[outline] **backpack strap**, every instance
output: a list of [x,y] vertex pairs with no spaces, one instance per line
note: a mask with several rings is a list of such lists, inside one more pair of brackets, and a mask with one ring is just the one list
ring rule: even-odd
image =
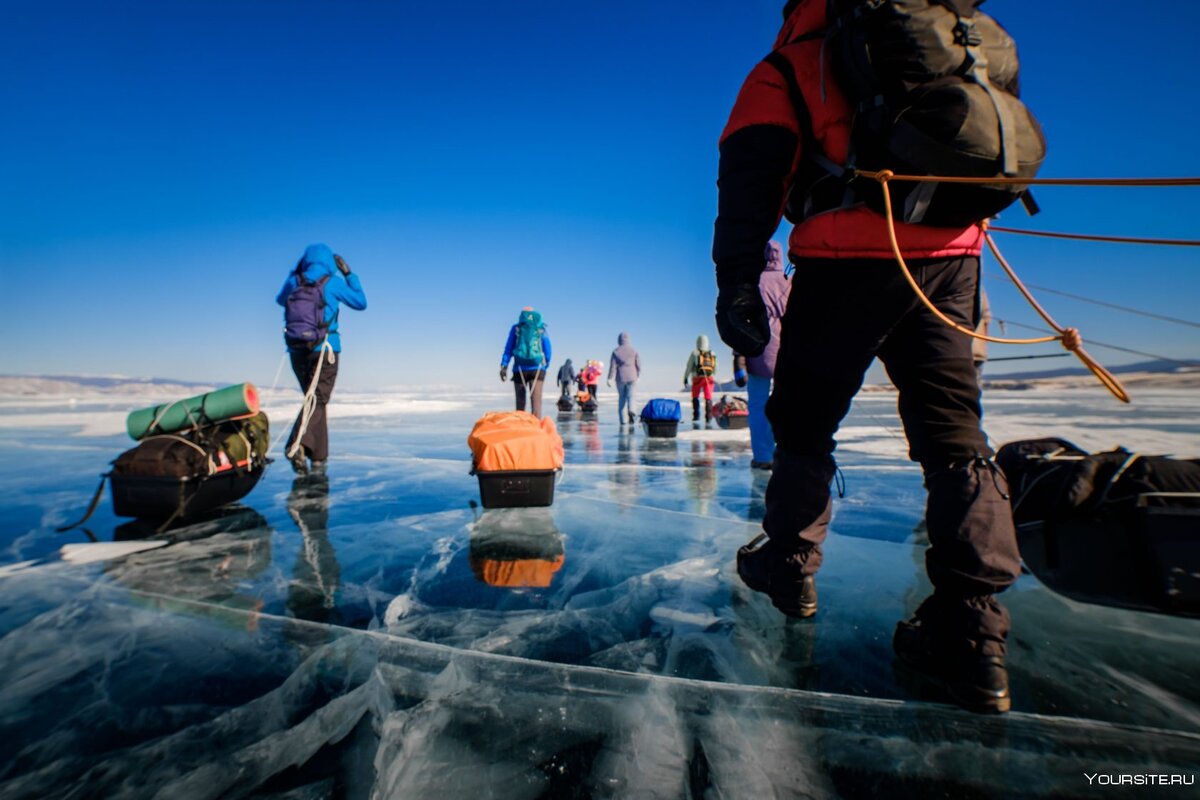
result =
[[[324,320],[324,313],[322,313],[322,320],[321,325],[325,330],[327,335],[331,333],[337,333],[337,327],[339,307],[335,306],[333,316],[327,321]],[[325,297],[324,291],[326,284],[332,279],[332,273],[325,275],[314,284],[321,292],[322,301],[327,308],[329,304]]]
[[[790,195],[787,204],[790,222],[796,223],[823,211],[852,206],[859,201],[853,186],[853,147],[851,142],[849,163],[843,166],[829,159],[814,134],[811,114],[801,90],[792,64],[778,49],[768,54],[763,61],[776,69],[784,79],[801,129],[801,163],[798,167],[789,195],[798,188],[803,191],[803,201],[799,208],[795,207]],[[822,175],[832,177],[840,186],[840,196],[829,200],[833,205],[824,204],[817,209],[811,188]],[[784,47],[807,41],[826,40],[827,31],[816,31],[801,36],[787,43]],[[822,74],[821,85],[824,93],[824,57],[821,61]],[[810,165],[807,175],[802,175],[804,164]]]

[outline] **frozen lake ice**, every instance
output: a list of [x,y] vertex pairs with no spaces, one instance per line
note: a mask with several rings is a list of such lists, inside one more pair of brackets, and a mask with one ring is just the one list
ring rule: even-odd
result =
[[[92,397],[71,403],[7,398],[0,408],[0,797],[512,797],[1086,797],[1098,791],[1085,774],[1187,774],[1200,771],[1200,620],[1075,602],[1026,575],[1003,597],[1015,620],[1009,658],[1014,712],[986,719],[926,699],[893,670],[890,633],[927,593],[920,524],[924,498],[919,470],[907,461],[892,394],[860,394],[839,438],[848,495],[838,502],[820,581],[822,609],[813,620],[788,621],[736,579],[733,552],[758,531],[766,474],[751,471],[747,431],[682,430],[672,441],[617,427],[615,407],[603,405],[597,419],[561,418],[567,465],[551,508],[482,511],[465,441],[474,418],[510,403],[508,395],[426,397],[341,394],[331,407],[333,452],[327,475],[295,478],[280,458],[250,495],[220,515],[163,533],[112,515],[107,499],[84,527],[61,535],[53,529],[79,516],[107,462],[131,444],[119,427],[132,402]],[[986,397],[986,426],[995,442],[1055,434],[1093,451],[1121,444],[1139,452],[1200,456],[1200,432],[1194,392],[1141,392],[1130,409],[1097,392],[997,392]],[[267,408],[278,432],[295,410],[283,392]]]

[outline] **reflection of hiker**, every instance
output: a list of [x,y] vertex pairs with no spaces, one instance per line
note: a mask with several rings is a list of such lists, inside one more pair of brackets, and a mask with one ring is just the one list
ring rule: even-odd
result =
[[567,359],[557,374],[557,382],[560,388],[562,397],[570,398],[577,377],[571,359]]
[[617,383],[619,424],[624,425],[627,419],[630,425],[635,423],[634,403],[633,401],[635,384],[640,375],[640,357],[631,344],[629,334],[621,332],[618,339],[618,347],[611,353],[607,382],[610,386],[615,376]]
[[712,400],[717,364],[716,356],[709,348],[708,336],[700,335],[696,341],[696,349],[690,353],[683,378],[684,390],[688,389],[690,384],[693,412],[693,421],[699,421],[699,394],[703,392],[705,403],[705,422],[711,421],[712,411]]
[[[976,333],[988,335],[992,318],[987,293],[981,287],[979,294],[978,323],[975,329]],[[978,378],[982,380],[983,367],[988,358],[986,340],[974,338],[971,341],[973,362]]]
[[525,410],[527,392],[531,400],[531,412],[541,418],[541,401],[546,369],[551,359],[551,342],[545,331],[546,327],[542,320],[541,315],[530,307],[524,307],[521,312],[517,323],[511,326],[501,361],[500,376],[502,381],[507,380],[508,362],[513,361],[513,383],[515,392],[516,410]]
[[746,358],[749,427],[751,435],[752,455],[751,468],[771,469],[775,450],[775,439],[766,414],[766,405],[771,389],[779,346],[782,321],[788,302],[791,284],[784,272],[782,246],[774,241],[769,241],[765,253],[765,267],[758,281],[759,292],[766,308],[769,323],[770,337],[761,354]]
[[294,425],[285,450],[295,471],[302,474],[308,470],[306,456],[316,470],[323,468],[329,452],[326,408],[335,384],[341,353],[338,314],[341,302],[353,310],[365,310],[367,301],[358,276],[352,273],[346,262],[325,244],[313,244],[308,247],[296,267],[286,279],[276,299],[285,310],[285,337],[293,370],[307,399]]
[[298,619],[327,623],[336,621],[336,596],[340,582],[340,568],[328,532],[329,498],[329,478],[324,474],[296,477],[287,500],[287,510],[302,535],[302,544],[298,551],[293,576],[288,588],[286,605],[292,616]]
[[[725,342],[743,354],[761,353],[770,341],[770,328],[759,285],[764,249],[791,196],[789,254],[796,266],[767,413],[777,442],[762,535],[738,551],[738,574],[749,588],[765,593],[787,615],[805,617],[817,612],[816,580],[831,514],[830,483],[835,473],[834,436],[873,359],[879,357],[895,386],[912,459],[921,463],[928,492],[926,567],[935,592],[917,610],[915,620],[898,624],[892,644],[900,662],[940,685],[949,697],[971,710],[1001,712],[1011,707],[1004,658],[1010,616],[994,597],[1019,577],[1020,561],[1005,480],[980,425],[980,395],[968,337],[943,324],[918,300],[895,263],[884,218],[862,202],[842,207],[844,182],[811,180],[809,170],[793,171],[806,155],[817,169],[821,163],[846,164],[855,109],[834,75],[826,22],[857,27],[856,20],[826,21],[826,0],[791,0],[775,52],[754,68],[741,90],[720,141],[719,198],[713,250],[718,282],[717,325]],[[971,222],[939,226],[897,222],[897,236],[917,282],[935,306],[960,325],[972,326],[983,233]],[[927,30],[921,44],[974,64],[949,26]],[[989,114],[1003,89],[947,77],[965,92],[978,90]],[[820,187],[836,183],[831,209],[808,216]],[[907,206],[923,214],[930,195],[915,189]],[[926,116],[942,122],[946,108],[934,107],[937,115],[923,111],[905,123],[921,124]],[[971,36],[1002,36],[1002,29],[967,25]],[[928,17],[895,14],[887,19],[916,25]],[[945,19],[952,11],[930,2],[931,15]],[[935,105],[956,93],[924,93]],[[1020,123],[1010,132],[1019,136],[1030,129]],[[932,202],[948,195],[940,183]],[[916,39],[896,36],[897,47]],[[950,192],[951,212],[961,195]],[[923,147],[912,133],[903,141]]]
[[593,360],[588,360],[584,368],[579,372],[578,379],[581,389],[587,392],[594,402],[597,398],[598,385],[602,371],[600,362]]

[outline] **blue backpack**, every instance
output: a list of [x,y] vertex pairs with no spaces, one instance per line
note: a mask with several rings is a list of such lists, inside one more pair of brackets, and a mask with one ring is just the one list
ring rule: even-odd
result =
[[308,281],[299,269],[296,271],[297,285],[289,294],[285,303],[285,340],[289,349],[300,350],[311,350],[320,346],[327,336],[329,324],[325,319],[326,302],[324,295],[324,288],[331,276],[326,275],[316,282]]
[[542,347],[542,336],[545,330],[540,313],[535,311],[522,311],[517,325],[517,335],[513,355],[517,361],[526,364],[544,364],[545,359]]

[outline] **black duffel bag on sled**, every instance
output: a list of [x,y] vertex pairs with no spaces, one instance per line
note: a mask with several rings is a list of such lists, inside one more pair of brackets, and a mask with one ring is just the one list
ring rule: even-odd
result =
[[211,425],[178,432],[148,436],[113,460],[111,471],[104,475],[86,514],[80,521],[59,529],[66,530],[81,524],[92,514],[102,493],[105,479],[111,481],[114,513],[118,516],[133,517],[167,526],[176,521],[190,519],[242,498],[254,488],[268,465],[269,425],[265,413],[260,412],[248,418],[228,420]]
[[1017,441],[1001,447],[995,458],[1008,479],[1019,545],[1025,565],[1053,590],[1086,602],[1154,609],[1184,615],[1200,615],[1200,459],[1182,459],[1134,453],[1122,448],[1091,454],[1060,438]]

